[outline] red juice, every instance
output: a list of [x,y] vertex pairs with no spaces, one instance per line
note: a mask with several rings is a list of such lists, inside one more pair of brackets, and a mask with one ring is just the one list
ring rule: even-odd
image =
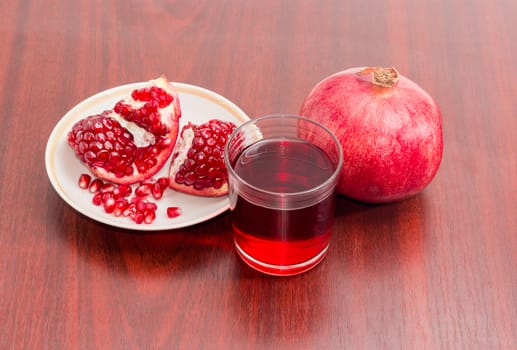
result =
[[[289,195],[313,189],[326,181],[335,172],[335,166],[323,150],[312,144],[301,140],[289,139],[275,139],[271,140],[262,140],[244,149],[233,163],[233,168],[242,180],[264,191],[286,194],[285,200],[278,201],[271,207],[257,202],[238,193],[232,207],[232,220],[237,251],[246,262],[250,265],[273,274],[292,274],[301,272],[317,264],[325,255],[329,242],[335,203],[335,197],[333,192],[310,202],[305,201],[300,207],[290,202]],[[280,266],[286,266],[285,271]]]

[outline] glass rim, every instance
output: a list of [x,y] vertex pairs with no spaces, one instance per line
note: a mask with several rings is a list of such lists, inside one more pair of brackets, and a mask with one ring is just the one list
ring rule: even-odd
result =
[[[230,174],[239,180],[241,184],[253,190],[263,194],[285,198],[294,197],[292,198],[303,196],[313,192],[317,192],[326,187],[329,183],[334,181],[339,175],[344,162],[344,157],[342,147],[336,136],[332,131],[322,124],[306,117],[294,114],[270,114],[251,119],[238,126],[234,130],[227,141],[224,150],[224,159],[227,170]],[[338,161],[332,174],[324,181],[318,185],[309,189],[301,191],[284,193],[280,192],[266,190],[251,184],[238,175],[230,164],[229,156],[229,149],[231,141],[237,136],[239,131],[252,124],[265,120],[279,118],[287,120],[290,119],[304,121],[314,125],[320,128],[330,136],[337,148]]]

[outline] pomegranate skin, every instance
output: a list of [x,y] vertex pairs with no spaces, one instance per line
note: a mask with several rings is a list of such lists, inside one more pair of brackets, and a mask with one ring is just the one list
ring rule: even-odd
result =
[[435,177],[441,162],[443,151],[442,119],[440,110],[431,96],[415,83],[402,75],[398,75],[398,79],[392,87],[381,87],[373,84],[371,79],[365,75],[357,75],[366,68],[356,67],[334,74],[324,79],[316,85],[303,102],[300,112],[301,115],[315,120],[332,130],[340,141],[343,149],[344,161],[337,190],[339,194],[366,203],[386,203],[402,200],[421,192]]

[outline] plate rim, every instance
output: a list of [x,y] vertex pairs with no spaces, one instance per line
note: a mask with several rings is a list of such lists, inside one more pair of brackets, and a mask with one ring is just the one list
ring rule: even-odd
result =
[[[215,198],[225,198],[227,203],[219,207],[215,210],[205,215],[185,221],[178,221],[175,223],[171,218],[171,225],[162,226],[157,226],[152,224],[138,224],[128,221],[122,220],[118,221],[114,220],[106,220],[102,217],[95,217],[94,213],[90,216],[86,210],[64,190],[57,174],[56,163],[56,155],[59,144],[63,142],[62,137],[67,134],[69,129],[74,123],[83,118],[88,117],[78,115],[80,111],[95,106],[100,98],[110,98],[110,95],[118,96],[123,94],[127,90],[128,92],[144,86],[150,82],[135,82],[121,85],[109,88],[96,93],[86,98],[75,105],[66,112],[58,121],[53,128],[49,135],[45,149],[45,167],[48,178],[52,186],[64,202],[82,215],[99,223],[114,227],[136,231],[156,231],[173,230],[188,227],[211,219],[219,215],[228,210],[230,206],[227,197],[209,197],[210,199]],[[225,109],[236,121],[243,123],[251,118],[237,105],[225,97],[213,91],[203,87],[191,84],[178,82],[170,82],[179,93],[194,95],[217,105]],[[184,118],[184,113],[182,110],[182,118]],[[102,112],[99,108],[98,114]],[[85,166],[85,171],[89,171]]]

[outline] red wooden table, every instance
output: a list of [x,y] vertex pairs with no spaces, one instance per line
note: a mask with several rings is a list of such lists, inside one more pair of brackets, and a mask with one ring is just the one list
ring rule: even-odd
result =
[[[372,1],[313,0],[291,1],[28,1],[3,1],[0,5],[0,121],[0,349],[172,349],[176,348],[237,349],[247,348],[318,349],[515,349],[517,345],[517,141],[516,2],[512,0]],[[444,157],[437,177],[420,195],[396,204],[369,207],[339,196],[331,248],[323,263],[310,272],[291,278],[269,278],[253,271],[240,261],[233,249],[229,212],[188,228],[148,233],[130,231],[101,224],[75,211],[61,199],[51,185],[45,171],[44,152],[50,132],[67,111],[88,96],[114,86],[151,79],[163,73],[172,80],[209,88],[235,102],[251,117],[277,112],[297,113],[305,95],[323,77],[351,66],[395,65],[401,73],[416,81],[435,98],[443,113]]]

